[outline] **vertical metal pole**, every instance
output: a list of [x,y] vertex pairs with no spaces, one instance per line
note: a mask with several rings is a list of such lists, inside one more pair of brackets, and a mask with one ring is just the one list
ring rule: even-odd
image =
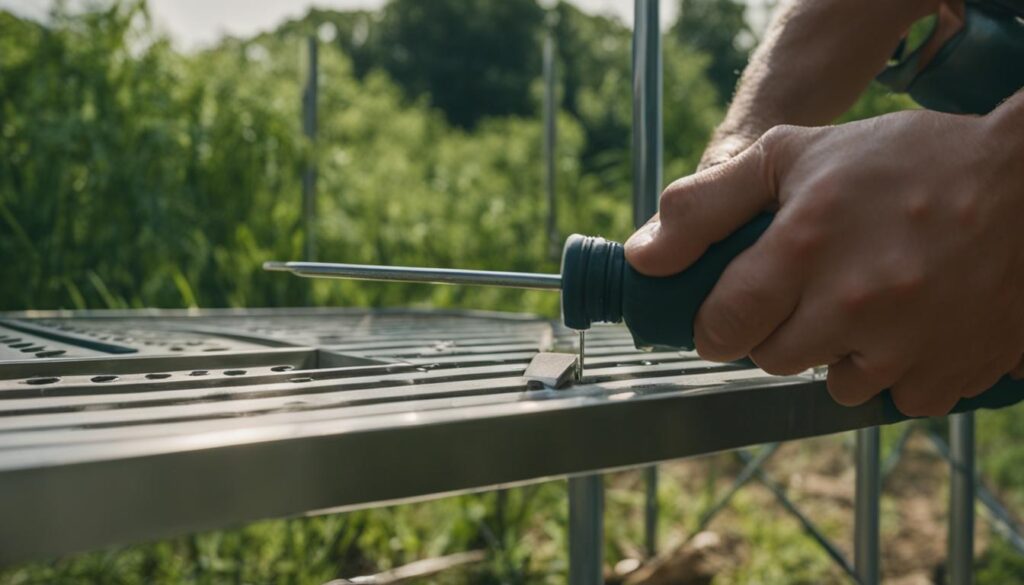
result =
[[877,585],[880,581],[879,542],[879,505],[881,484],[880,463],[880,429],[875,427],[858,430],[856,436],[855,532],[854,537],[854,566],[861,585]]
[[562,246],[557,229],[557,213],[555,188],[556,166],[555,162],[556,138],[556,111],[555,45],[553,28],[550,23],[547,28],[543,49],[544,105],[544,145],[545,167],[545,187],[548,208],[547,229],[549,255],[555,258],[560,256]]
[[[662,57],[659,15],[659,0],[635,0],[632,67],[633,83],[633,136],[632,140],[634,185],[634,224],[638,228],[657,212],[659,196],[662,184]],[[653,556],[657,553],[658,501],[658,471],[656,466],[651,466],[644,471],[646,489],[645,522],[645,548],[648,555]]]
[[973,581],[973,556],[975,485],[975,469],[974,452],[975,424],[974,413],[966,413],[949,416],[950,439],[951,483],[950,488],[948,568],[950,585],[971,585]]
[[569,477],[569,584],[574,585],[600,585],[603,581],[603,511],[604,505],[602,475],[594,475]]
[[659,505],[658,498],[658,470],[657,466],[651,466],[644,469],[645,489],[645,551],[648,557],[654,557],[657,553],[657,540]]
[[[303,197],[302,216],[304,235],[304,260],[309,261],[315,261],[315,226],[317,170],[315,158],[315,148],[311,148],[310,157],[303,172],[302,181],[302,193]],[[306,86],[303,95],[303,129],[311,147],[315,145],[317,133],[318,73],[318,42],[315,35],[310,35],[308,39],[308,69]]]
[[657,212],[658,197],[662,187],[662,57],[658,0],[635,0],[635,10],[632,71],[633,77],[633,156],[634,182],[634,223],[639,227]]

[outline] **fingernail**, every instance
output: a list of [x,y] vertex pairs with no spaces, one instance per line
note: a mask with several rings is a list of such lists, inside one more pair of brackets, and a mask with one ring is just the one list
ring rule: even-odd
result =
[[652,220],[643,226],[632,235],[625,243],[625,248],[633,248],[645,246],[655,238],[660,228],[660,221]]

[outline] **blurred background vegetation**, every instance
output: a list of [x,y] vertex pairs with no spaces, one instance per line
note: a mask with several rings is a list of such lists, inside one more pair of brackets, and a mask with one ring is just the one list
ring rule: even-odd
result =
[[[211,48],[183,54],[156,31],[144,1],[105,1],[72,12],[59,3],[44,25],[0,10],[0,253],[8,275],[0,281],[0,310],[71,308],[427,305],[558,313],[554,295],[497,290],[308,281],[261,272],[262,261],[302,257],[301,170],[312,161],[319,167],[317,257],[336,261],[556,272],[543,228],[547,212],[542,184],[541,41],[550,26],[557,46],[558,102],[557,188],[559,233],[581,232],[623,239],[631,232],[630,30],[616,19],[586,14],[564,1],[544,9],[534,0],[394,0],[376,12],[315,11],[252,38],[226,38]],[[486,566],[451,578],[470,583],[559,583],[566,577],[564,484],[553,484],[320,518],[262,522],[248,527],[5,569],[2,583],[309,583],[373,572],[420,558],[482,547],[490,552]],[[692,172],[758,37],[739,0],[681,0],[679,16],[664,40],[665,178]],[[741,496],[723,526],[742,535],[751,550],[716,578],[715,583],[843,583],[843,577],[799,530],[756,492]],[[664,533],[682,538],[734,466],[718,455],[670,468],[662,487]],[[987,414],[979,426],[984,465],[1002,496],[1024,505],[1024,456],[1021,417],[1014,412]],[[636,474],[609,476],[608,560],[635,556],[642,532]],[[320,38],[319,141],[312,145],[300,129],[307,38]],[[979,583],[1023,583],[1021,559],[995,538],[980,558]],[[872,87],[845,118],[859,118],[913,106],[910,101]],[[839,438],[826,438],[797,448],[832,452]],[[829,533],[842,541],[847,526],[836,520]]]

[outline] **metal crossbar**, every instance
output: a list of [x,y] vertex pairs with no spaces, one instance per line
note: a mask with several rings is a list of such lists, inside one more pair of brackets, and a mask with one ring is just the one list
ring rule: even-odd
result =
[[[920,427],[912,422],[906,424],[883,465],[877,465],[878,441],[872,437],[861,438],[865,431],[878,431],[877,427],[858,431],[856,524],[859,532],[855,537],[855,550],[862,553],[855,566],[797,507],[787,496],[784,489],[767,476],[764,467],[782,444],[776,443],[764,444],[755,456],[745,450],[736,450],[735,455],[744,465],[724,493],[703,513],[691,535],[701,532],[726,508],[739,490],[755,478],[770,490],[782,506],[800,522],[808,534],[840,568],[858,583],[877,583],[880,578],[878,560],[869,556],[878,552],[878,493],[874,491],[896,467],[909,437]],[[951,467],[950,563],[959,570],[951,575],[951,583],[962,583],[971,581],[970,569],[973,559],[964,553],[973,549],[972,534],[973,521],[967,508],[973,509],[974,494],[986,513],[984,517],[995,532],[1004,538],[1018,553],[1024,554],[1024,537],[1014,517],[971,469],[955,459],[947,442],[934,431],[928,431],[927,436],[936,451]],[[972,412],[952,416],[951,437],[962,444],[960,458],[973,451],[958,435],[954,425],[957,417],[974,417]],[[970,428],[960,428],[959,433],[970,432]],[[970,482],[968,486],[956,485],[965,481]]]

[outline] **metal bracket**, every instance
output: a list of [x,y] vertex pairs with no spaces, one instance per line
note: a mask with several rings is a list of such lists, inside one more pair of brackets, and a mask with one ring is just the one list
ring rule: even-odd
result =
[[549,388],[561,388],[568,384],[575,378],[578,368],[578,355],[564,353],[542,352],[534,356],[523,375],[527,380],[528,387],[532,389]]

